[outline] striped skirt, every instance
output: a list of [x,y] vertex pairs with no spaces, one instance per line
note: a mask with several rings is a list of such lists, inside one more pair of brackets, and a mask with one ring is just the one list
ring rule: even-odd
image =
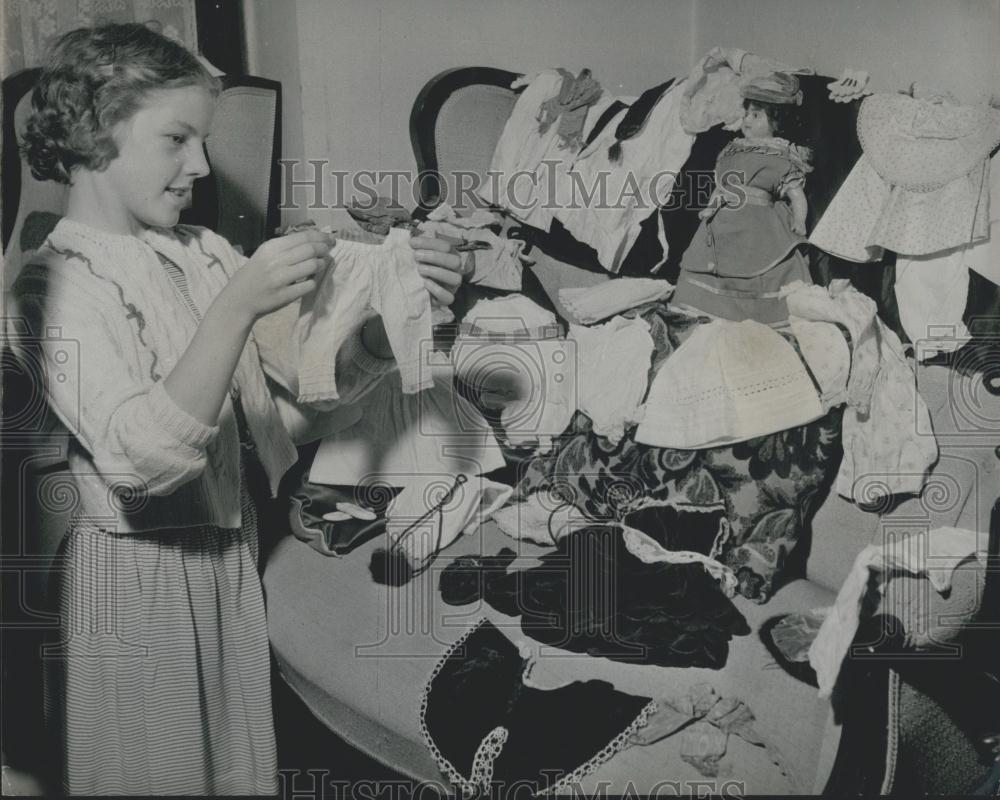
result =
[[68,794],[189,795],[273,794],[277,792],[275,739],[270,696],[270,665],[263,595],[258,570],[257,517],[244,489],[244,525],[240,531],[208,527],[118,536],[85,524],[74,524],[64,539],[53,572],[61,629],[60,639],[45,650],[46,710],[49,726],[62,743],[64,789]]

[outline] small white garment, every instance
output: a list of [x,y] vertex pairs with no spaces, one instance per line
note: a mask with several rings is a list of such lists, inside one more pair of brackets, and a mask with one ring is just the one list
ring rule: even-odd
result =
[[784,287],[790,316],[803,320],[838,323],[847,328],[851,338],[851,356],[850,373],[845,401],[862,414],[866,413],[871,400],[872,389],[878,369],[878,346],[876,336],[876,307],[874,301],[855,289],[846,279],[836,279],[827,287],[796,282]]
[[867,89],[870,76],[867,72],[848,68],[844,70],[841,76],[835,81],[827,84],[829,92],[829,97],[832,102],[848,103],[873,93]]
[[995,154],[990,161],[989,194],[989,232],[986,239],[971,246],[966,250],[965,257],[966,266],[995,284],[1000,285],[1000,161]]
[[471,215],[466,217],[458,216],[449,204],[443,203],[428,214],[428,221],[421,224],[418,229],[419,233],[441,234],[468,242],[483,242],[489,245],[489,249],[473,251],[474,270],[467,280],[473,284],[505,290],[520,291],[522,287],[523,267],[520,257],[525,245],[524,240],[507,238],[498,235],[488,228],[502,222],[499,216],[484,209],[478,209]]
[[542,336],[544,331],[561,332],[556,316],[525,296],[520,294],[512,294],[501,298],[480,300],[468,311],[462,321],[463,329],[468,330],[472,329],[490,333],[530,334],[536,337]]
[[430,371],[421,361],[432,339],[432,312],[429,293],[424,285],[406,230],[392,229],[382,244],[376,245],[338,239],[331,251],[332,262],[314,291],[302,299],[296,329],[299,402],[317,405],[328,404],[339,399],[335,372],[336,354],[374,312],[381,316],[401,376],[401,391],[412,394],[433,385]]
[[575,531],[602,522],[588,517],[575,505],[565,502],[564,498],[543,490],[531,494],[526,500],[506,506],[494,512],[492,518],[503,532],[515,539],[529,541],[542,545],[554,545],[565,536]]
[[885,249],[907,255],[927,255],[984,238],[987,232],[988,214],[988,160],[984,159],[980,167],[934,191],[916,192],[892,186],[880,176],[866,153],[862,154],[807,239],[813,245],[840,258],[856,262],[881,260]]
[[825,412],[847,401],[847,386],[851,368],[851,352],[842,330],[832,323],[808,320],[790,316],[789,327],[796,339],[801,353],[812,375],[820,386],[820,401]]
[[869,95],[861,104],[856,128],[864,151],[808,238],[815,246],[846,259],[861,262],[882,258],[883,249],[907,256],[929,255],[983,240],[989,234],[990,176],[990,153],[1000,141],[1000,111],[985,105],[969,106],[945,102],[941,97],[920,99],[897,93]]
[[925,359],[939,352],[950,352],[963,344],[968,334],[963,318],[968,297],[969,278],[968,270],[973,270],[994,283],[1000,285],[1000,170],[995,156],[990,160],[988,232],[985,239],[955,249],[924,256],[898,256],[896,262],[896,281],[895,290],[901,323],[914,344],[918,358]]
[[828,288],[815,285],[793,284],[786,296],[790,313],[804,319],[841,323],[850,331],[852,338],[851,370],[847,388],[847,407],[843,416],[842,435],[843,456],[836,481],[836,490],[840,495],[857,503],[875,504],[891,494],[919,494],[938,455],[938,448],[925,402],[917,390],[913,369],[907,360],[898,336],[883,324],[876,314],[874,302],[842,280],[836,280]]
[[486,209],[477,209],[467,215],[459,215],[449,203],[445,202],[432,209],[427,216],[427,220],[433,222],[447,222],[457,227],[471,230],[486,227],[501,221],[498,215]]
[[859,553],[832,606],[827,612],[818,633],[809,650],[809,661],[816,673],[820,697],[828,697],[832,691],[842,665],[859,626],[862,603],[868,593],[871,573],[879,573],[879,592],[883,591],[889,576],[884,573],[895,570],[927,577],[936,591],[941,594],[949,590],[954,572],[957,566],[980,551],[977,532],[944,527],[925,533],[918,533],[881,545],[870,545]]
[[626,427],[638,422],[638,410],[647,392],[654,345],[647,322],[641,318],[629,319],[619,316],[604,324],[589,327],[570,324],[568,339],[576,343],[577,379],[577,407],[591,418],[594,432],[617,444],[624,435]]
[[[479,190],[479,196],[493,206],[506,208],[523,220],[536,204],[537,169],[548,152],[556,152],[558,140],[558,126],[552,124],[544,134],[540,134],[538,117],[542,104],[559,93],[564,78],[555,70],[545,70],[518,78],[511,86],[512,90],[525,86],[505,123],[492,157],[488,173],[489,178]],[[516,192],[517,202],[511,202]]]
[[425,475],[420,480],[408,484],[390,503],[387,509],[386,534],[390,543],[405,554],[410,565],[418,572],[441,550],[453,543],[462,533],[474,531],[511,497],[514,488],[491,480],[462,473],[467,479],[454,490],[451,497],[437,510],[431,510],[441,503],[455,484],[456,475]]
[[[535,206],[526,214],[514,209],[514,216],[533,226],[545,231],[549,230],[560,209],[573,208],[585,203],[588,189],[577,185],[574,181],[571,172],[580,148],[568,149],[557,148],[555,152],[551,150],[545,155],[535,174]],[[605,93],[588,107],[581,138],[581,144],[585,142],[596,122],[615,101],[624,98],[616,98]],[[515,198],[521,195],[519,191]]]
[[889,494],[919,494],[939,454],[927,406],[917,390],[913,368],[907,360],[898,336],[876,317],[878,371],[872,387],[871,401],[866,415],[849,406],[843,416],[842,439],[844,453],[836,483],[838,493],[857,502],[876,505]]
[[476,408],[454,392],[450,364],[433,367],[434,384],[432,388],[415,395],[402,394],[398,375],[389,375],[356,405],[363,412],[355,425],[323,439],[312,462],[309,480],[314,483],[338,485],[383,484],[401,488],[430,476],[486,473],[505,465],[503,455],[488,424]]
[[727,130],[734,131],[739,129],[744,114],[743,101],[739,88],[755,77],[772,74],[777,71],[799,75],[814,74],[812,69],[796,68],[735,48],[724,48],[716,46],[698,60],[686,79],[680,117],[684,130],[692,134],[703,132],[720,123]]
[[790,343],[769,326],[750,320],[741,321],[716,320],[699,326],[660,366],[653,380],[635,436],[637,442],[654,446],[682,449],[698,449],[732,444],[806,424],[822,416],[823,412],[816,389],[801,360]]
[[[510,87],[515,89],[525,86],[503,128],[492,158],[486,180],[478,192],[479,196],[493,206],[505,208],[515,217],[523,222],[545,231],[549,230],[555,205],[571,203],[572,187],[565,174],[577,154],[575,149],[564,147],[558,132],[558,125],[550,125],[544,133],[539,131],[541,108],[546,101],[559,95],[565,77],[554,70],[545,70],[518,78]],[[585,133],[615,99],[605,93],[588,109],[584,129]]]
[[667,298],[672,294],[675,286],[664,280],[645,278],[621,278],[614,280],[608,280],[594,286],[578,288],[559,288],[558,293],[559,300],[574,322],[582,324],[591,324],[646,303]]
[[895,293],[900,321],[920,358],[928,358],[940,352],[952,352],[963,344],[969,333],[962,319],[965,311],[969,284],[969,272],[965,262],[965,247],[947,253],[929,256],[897,257],[895,271]]
[[475,285],[504,290],[521,291],[523,284],[523,263],[520,258],[526,242],[518,239],[502,238],[488,229],[471,235],[468,240],[485,242],[491,245],[491,249],[473,251],[474,267],[472,275],[468,278],[469,282]]
[[[641,223],[653,213],[658,205],[666,202],[682,167],[690,154],[694,136],[684,131],[679,120],[683,81],[671,86],[653,107],[640,133],[621,143],[621,161],[612,161],[608,150],[616,141],[615,131],[628,109],[623,110],[612,119],[587,147],[578,154],[567,174],[591,196],[590,202],[558,203],[554,215],[576,239],[595,248],[600,263],[608,272],[617,273],[638,236]],[[665,263],[668,249],[662,226],[657,226]]]
[[553,437],[564,432],[578,406],[578,362],[576,342],[561,338],[536,339],[513,335],[505,339],[495,334],[480,336],[463,334],[456,339],[451,352],[456,375],[480,394],[481,398],[492,406],[502,408],[500,418],[507,441],[514,446],[539,445],[543,453],[551,447]]
[[501,421],[509,443],[520,446],[538,443],[544,451],[551,447],[552,437],[564,431],[577,407],[576,346],[562,337],[562,330],[553,314],[522,295],[510,295],[506,297],[477,302],[462,321],[459,335],[452,347],[451,355],[456,375],[480,394],[481,400],[489,406],[501,409]]

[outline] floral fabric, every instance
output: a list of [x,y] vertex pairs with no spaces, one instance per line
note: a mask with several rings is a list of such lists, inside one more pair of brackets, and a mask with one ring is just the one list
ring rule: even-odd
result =
[[[830,483],[840,461],[840,409],[835,409],[812,423],[729,446],[697,450],[682,450],[637,444],[634,427],[616,444],[594,433],[590,419],[579,411],[548,453],[533,455],[520,464],[515,499],[523,500],[538,492],[548,492],[553,504],[571,504],[593,520],[622,520],[627,513],[652,500],[667,501],[685,513],[704,513],[724,508],[731,528],[718,559],[736,572],[740,595],[764,603],[782,582],[790,556]],[[678,314],[660,303],[641,309],[641,315],[649,324],[655,345],[653,367],[654,371],[700,320]]]

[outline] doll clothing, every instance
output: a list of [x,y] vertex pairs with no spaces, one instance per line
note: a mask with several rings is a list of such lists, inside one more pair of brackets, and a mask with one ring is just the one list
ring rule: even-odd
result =
[[654,342],[649,332],[649,324],[641,318],[630,319],[616,317],[603,325],[587,326],[570,325],[568,340],[576,343],[577,381],[577,407],[591,418],[594,432],[614,443],[620,441],[627,427],[637,421],[639,407],[647,393]]
[[877,503],[890,494],[919,494],[938,455],[936,437],[923,433],[932,430],[928,408],[916,388],[913,369],[907,360],[899,339],[877,316],[874,302],[843,281],[834,281],[829,288],[812,285],[792,287],[787,296],[790,312],[796,317],[816,321],[835,322],[845,327],[851,335],[851,362],[842,427],[843,455],[834,487],[840,495],[857,503]]
[[505,465],[502,453],[488,424],[476,408],[456,393],[452,383],[453,372],[450,365],[435,366],[427,371],[434,376],[434,386],[417,394],[402,394],[398,375],[390,374],[356,405],[361,412],[354,424],[323,439],[314,457],[309,476],[310,482],[333,485],[381,484],[400,488],[420,481],[425,474],[445,475],[486,473]]
[[814,245],[839,257],[858,262],[878,260],[885,249],[909,256],[927,255],[982,240],[989,234],[989,154],[1000,142],[1000,111],[984,106],[961,106],[897,95],[871,95],[862,102],[858,117],[858,135],[864,151],[809,237]]
[[[564,173],[577,155],[583,135],[615,100],[603,92],[578,111],[571,112],[570,122],[575,127],[579,119],[579,111],[585,111],[585,121],[579,134],[570,134],[573,145],[568,147],[560,131],[570,132],[559,124],[545,124],[554,103],[558,103],[563,86],[576,81],[566,70],[546,70],[518,78],[510,88],[525,87],[504,125],[492,157],[486,180],[477,194],[492,206],[505,209],[518,220],[541,230],[549,230],[553,216],[553,206],[571,201]],[[558,195],[550,196],[552,186]],[[585,91],[585,97],[588,101],[592,95]]]
[[590,69],[583,69],[576,78],[566,70],[560,69],[563,80],[559,93],[542,104],[540,111],[539,132],[543,135],[553,123],[558,121],[558,131],[561,149],[578,150],[582,141],[583,133],[589,107],[601,97],[603,90],[600,84],[592,78]]
[[799,149],[782,139],[774,137],[756,140],[738,139],[727,145],[719,155],[715,172],[719,205],[710,218],[703,219],[681,262],[681,269],[673,302],[722,318],[736,321],[750,319],[767,324],[783,323],[788,317],[787,305],[779,293],[782,287],[795,281],[811,282],[808,262],[801,251],[806,239],[792,231],[793,216],[790,206],[780,200],[789,189],[803,187],[808,168]]
[[493,624],[484,619],[453,645],[436,665],[423,691],[420,708],[421,733],[435,761],[463,798],[487,795],[494,786],[520,786],[528,789],[531,796],[558,792],[576,783],[629,744],[629,737],[642,727],[658,706],[651,698],[624,693],[602,680],[573,681],[557,688],[542,689],[532,686],[526,677],[532,662]]
[[681,122],[686,131],[693,134],[701,133],[721,123],[725,130],[738,131],[744,115],[743,100],[740,88],[755,77],[770,75],[777,72],[795,75],[813,74],[813,70],[806,68],[796,68],[735,48],[714,47],[699,60],[688,75],[684,85],[681,113]]
[[[655,87],[660,96],[644,118],[633,120],[619,132],[631,109],[622,109],[577,156],[568,171],[569,180],[579,187],[575,203],[558,203],[554,215],[577,240],[594,248],[599,262],[609,272],[617,273],[638,237],[641,223],[660,205],[667,201],[677,176],[690,154],[694,136],[685,132],[679,121],[681,86],[676,83],[668,87]],[[658,232],[664,262],[669,249],[661,226]],[[587,203],[581,195],[581,191],[593,195]]]
[[392,229],[383,243],[378,245],[338,240],[331,250],[332,262],[313,292],[302,299],[295,334],[298,345],[298,402],[321,406],[334,405],[339,398],[335,365],[337,353],[374,313],[381,316],[399,370],[402,392],[411,394],[434,385],[422,357],[432,343],[432,314],[430,296],[420,275],[406,229]]
[[815,639],[809,649],[809,661],[816,672],[820,697],[830,695],[860,623],[863,601],[872,589],[872,578],[877,574],[879,585],[888,580],[895,570],[926,577],[934,589],[941,595],[950,591],[954,571],[967,559],[985,560],[982,537],[973,531],[951,528],[937,528],[925,534],[917,533],[879,545],[870,545],[859,553],[832,606],[828,609]]
[[824,413],[815,387],[802,361],[791,344],[770,327],[751,320],[739,322],[717,320],[697,327],[660,367],[650,387],[643,418],[636,431],[635,440],[642,444],[681,449],[697,449],[721,446],[751,439],[802,425],[820,418]]
[[521,618],[521,630],[532,639],[550,647],[631,664],[720,669],[726,664],[731,638],[749,633],[748,623],[700,562],[672,563],[635,554],[626,542],[621,526],[593,524],[561,538],[554,549],[538,557],[541,564],[509,573],[501,560],[506,550],[491,558],[477,556],[456,558],[440,575],[441,598],[448,604],[465,605],[481,599],[502,614]]
[[646,303],[664,299],[672,293],[674,286],[663,279],[641,278],[621,278],[611,281],[606,281],[591,287],[579,288],[559,288],[558,298],[573,322],[589,325]]

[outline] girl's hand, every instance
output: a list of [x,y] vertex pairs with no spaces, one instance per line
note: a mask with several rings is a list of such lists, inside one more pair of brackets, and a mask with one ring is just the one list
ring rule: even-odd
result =
[[433,305],[450,306],[454,301],[456,291],[464,278],[463,262],[462,257],[453,251],[449,243],[431,236],[411,237],[410,243],[418,264],[418,269],[431,296]]
[[330,261],[330,250],[335,240],[331,235],[317,231],[304,231],[270,240],[261,245],[254,254],[231,279],[219,299],[224,297],[230,309],[238,316],[243,314],[250,325],[259,318],[300,298],[316,288],[316,274],[326,268]]

